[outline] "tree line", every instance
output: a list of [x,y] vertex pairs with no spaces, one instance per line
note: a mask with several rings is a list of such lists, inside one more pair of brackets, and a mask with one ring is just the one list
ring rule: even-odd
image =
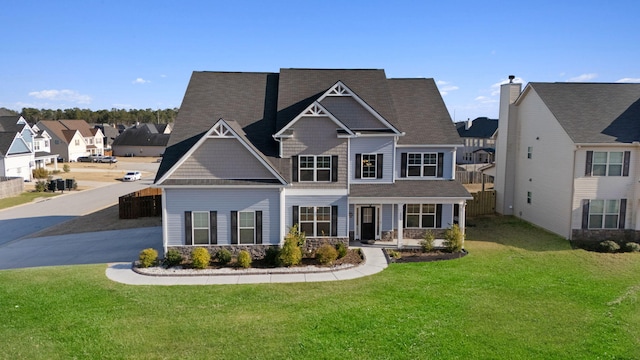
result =
[[113,108],[110,110],[97,110],[74,108],[53,110],[49,109],[23,108],[20,115],[31,123],[36,123],[41,120],[78,119],[84,120],[90,123],[130,124],[138,122],[143,123],[169,123],[174,122],[179,108],[165,109],[119,109]]

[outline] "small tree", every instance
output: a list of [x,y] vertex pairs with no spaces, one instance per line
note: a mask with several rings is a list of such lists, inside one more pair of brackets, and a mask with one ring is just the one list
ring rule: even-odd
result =
[[63,166],[63,170],[66,174],[67,173],[71,171],[70,165],[68,164],[64,164]]
[[420,244],[422,252],[429,252],[433,250],[435,237],[432,231],[431,230],[427,230],[424,235],[422,241],[421,239]]
[[49,172],[46,168],[42,167],[32,170],[32,173],[33,177],[40,180],[45,179],[49,176]]
[[297,226],[293,225],[295,226],[291,227],[289,233],[285,237],[284,245],[280,251],[278,258],[280,265],[285,266],[294,266],[299,264],[302,260],[302,252],[300,247],[300,243],[304,244],[306,240],[303,233],[299,233]]
[[444,236],[445,240],[444,243],[446,251],[452,253],[461,251],[463,245],[464,239],[464,235],[458,225],[454,223],[450,228],[446,230]]

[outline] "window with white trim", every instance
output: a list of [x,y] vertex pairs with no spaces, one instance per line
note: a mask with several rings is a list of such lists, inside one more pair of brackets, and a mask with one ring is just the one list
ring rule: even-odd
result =
[[361,178],[377,178],[377,172],[376,174],[377,164],[377,154],[362,154],[361,169]]
[[405,225],[406,228],[436,228],[436,204],[406,204]]
[[310,237],[331,236],[331,207],[328,206],[324,207],[305,207],[301,206],[299,209],[299,223],[300,231],[304,232],[306,236]]
[[331,182],[331,156],[309,156],[299,156],[299,178],[301,182]]
[[527,149],[527,157],[528,159],[532,159],[532,157],[533,147],[531,146],[530,145]]
[[412,177],[436,177],[437,171],[438,153],[408,153],[407,158],[407,176]]
[[589,229],[617,229],[619,224],[620,204],[620,200],[591,200],[589,203]]
[[34,143],[34,151],[39,151],[40,149],[40,143],[41,142],[37,141],[35,142]]
[[199,244],[209,244],[210,227],[209,218],[209,212],[193,211],[192,214],[192,237],[194,245]]
[[592,170],[592,176],[622,176],[623,164],[624,159],[623,152],[599,152],[593,151]]
[[79,139],[76,139],[75,141],[75,145],[78,146],[80,145],[80,143]]
[[251,211],[252,212],[238,212],[238,238],[240,244],[255,244],[255,213]]

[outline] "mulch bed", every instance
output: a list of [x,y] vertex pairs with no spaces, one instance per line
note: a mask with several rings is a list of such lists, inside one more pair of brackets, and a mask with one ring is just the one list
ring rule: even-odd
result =
[[[418,249],[389,250],[383,249],[386,257],[390,261],[388,262],[399,263],[428,262],[435,261],[457,259],[465,256],[469,253],[464,249],[460,252],[449,253],[440,251],[424,252]],[[394,258],[389,255],[390,250],[400,253],[400,258]]]

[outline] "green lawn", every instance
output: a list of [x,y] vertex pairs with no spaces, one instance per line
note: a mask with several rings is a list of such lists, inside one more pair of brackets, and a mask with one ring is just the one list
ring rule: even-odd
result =
[[46,198],[56,196],[60,193],[36,192],[32,192],[23,192],[18,196],[0,199],[0,209],[3,209],[23,204],[28,203],[32,201],[37,198]]
[[570,249],[566,241],[511,218],[473,220],[476,226],[468,229],[467,256],[458,260],[430,263],[394,264],[381,273],[351,281],[320,283],[159,287],[122,285],[105,279],[105,265],[0,271],[0,359],[65,359],[69,358],[116,359],[214,358],[303,359],[640,359],[640,254],[602,254]]

